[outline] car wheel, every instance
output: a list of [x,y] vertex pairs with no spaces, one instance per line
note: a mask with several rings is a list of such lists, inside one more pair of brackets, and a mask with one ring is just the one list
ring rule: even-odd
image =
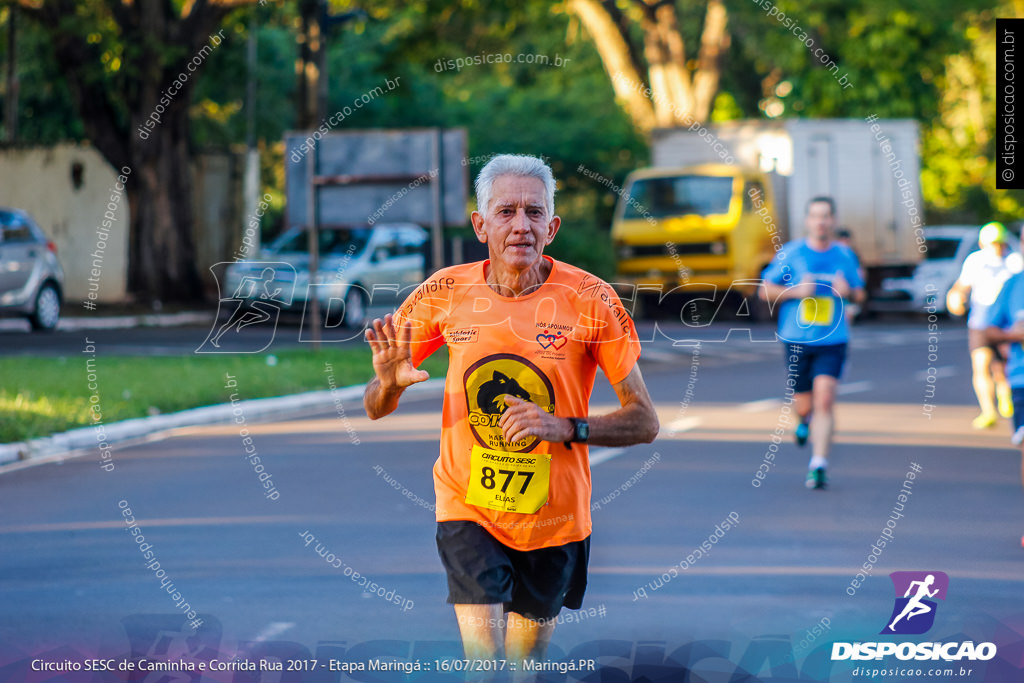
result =
[[43,284],[36,296],[34,309],[29,318],[32,328],[38,331],[51,331],[55,329],[58,323],[60,315],[60,299],[57,289],[51,284]]
[[368,316],[368,310],[369,304],[367,295],[363,288],[356,284],[354,284],[349,287],[345,297],[345,311],[344,318],[346,326],[353,329],[365,327]]

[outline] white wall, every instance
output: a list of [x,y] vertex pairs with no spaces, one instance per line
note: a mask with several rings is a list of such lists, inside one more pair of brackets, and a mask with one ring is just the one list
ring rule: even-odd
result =
[[[92,146],[65,143],[53,147],[0,150],[0,205],[20,209],[29,213],[57,246],[57,255],[65,272],[65,300],[72,305],[86,298],[99,238],[97,230],[104,229],[107,235],[99,277],[98,301],[115,302],[125,300],[127,268],[129,212],[126,193],[115,190],[118,174]],[[101,227],[112,194],[121,194],[108,229]],[[76,162],[82,166],[81,186],[74,186],[72,169]]]

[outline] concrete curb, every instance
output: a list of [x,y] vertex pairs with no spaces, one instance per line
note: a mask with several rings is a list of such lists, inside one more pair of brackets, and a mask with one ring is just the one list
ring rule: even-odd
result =
[[170,314],[149,314],[99,317],[93,318],[85,316],[79,316],[61,319],[58,326],[58,330],[117,329],[143,327],[165,327],[189,325],[196,324],[209,325],[215,316],[215,312],[182,312]]
[[[241,411],[248,421],[271,414],[278,417],[299,413],[308,413],[313,409],[332,410],[336,401],[352,400],[363,396],[364,384],[330,390],[315,391],[280,397],[254,399],[208,406],[162,415],[127,420],[103,425],[106,443],[112,445],[132,440],[154,440],[170,436],[174,430],[208,424],[231,422],[235,411]],[[73,457],[95,451],[98,444],[96,428],[90,426],[23,442],[0,444],[0,473],[6,464],[62,457]],[[413,385],[406,390],[408,395],[443,393],[445,379],[437,378]]]
[[[57,331],[70,331],[100,329],[122,329],[142,327],[167,327],[191,325],[209,325],[214,318],[215,312],[196,312],[179,313],[95,316],[79,315],[61,318],[58,323]],[[0,330],[17,330],[28,329],[27,323],[18,319],[0,320]]]

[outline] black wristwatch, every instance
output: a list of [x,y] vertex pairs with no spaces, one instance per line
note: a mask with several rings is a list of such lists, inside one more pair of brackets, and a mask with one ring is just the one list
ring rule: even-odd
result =
[[568,420],[572,423],[573,429],[573,434],[570,440],[564,443],[566,448],[570,448],[573,442],[585,443],[589,438],[589,423],[584,419],[569,417]]

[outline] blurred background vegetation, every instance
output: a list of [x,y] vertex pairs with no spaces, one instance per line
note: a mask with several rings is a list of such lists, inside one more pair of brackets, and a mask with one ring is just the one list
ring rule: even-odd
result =
[[[348,116],[337,129],[440,126],[468,128],[471,179],[490,155],[509,151],[541,155],[549,161],[559,182],[557,209],[565,226],[550,253],[609,277],[613,272],[612,248],[607,233],[617,195],[596,181],[575,171],[581,165],[620,185],[628,172],[647,163],[646,136],[616,97],[601,57],[573,2],[448,0],[356,2],[330,1],[331,13],[364,9],[366,17],[335,29],[328,43],[329,112],[338,111],[388,78],[401,77],[401,87]],[[823,117],[911,117],[921,122],[923,188],[929,223],[1024,220],[1024,193],[995,190],[994,164],[995,96],[995,17],[1024,15],[1020,2],[909,0],[779,0],[773,5],[797,21],[848,75],[853,86],[844,90],[798,39],[756,2],[738,0],[722,4],[729,17],[719,84],[709,116],[712,121],[752,118]],[[252,25],[258,42],[255,132],[261,153],[262,183],[276,203],[263,225],[265,240],[280,232],[283,195],[282,136],[296,125],[296,60],[300,18],[294,2],[266,2],[226,12],[220,24],[226,40],[197,73],[190,106],[192,150],[241,148],[246,140],[246,42]],[[54,52],[54,28],[27,15],[18,22],[17,60],[19,77],[18,144],[33,145],[86,139],[87,133]],[[103,56],[90,76],[97,86],[115,84],[134,68],[133,51],[111,17],[111,0],[82,0],[64,20],[80,22]],[[561,67],[501,62],[445,70],[440,61],[489,53],[542,54],[566,60]],[[694,54],[706,22],[708,1],[675,2],[681,37]],[[617,14],[642,45],[642,1],[601,2]],[[0,9],[0,27],[9,20],[10,6]],[[8,59],[6,44],[0,46],[0,62]],[[190,3],[167,1],[180,9]]]

